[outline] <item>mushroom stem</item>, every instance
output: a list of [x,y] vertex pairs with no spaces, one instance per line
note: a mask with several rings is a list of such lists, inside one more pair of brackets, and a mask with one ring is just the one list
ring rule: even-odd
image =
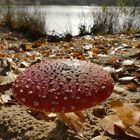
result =
[[79,112],[64,113],[59,113],[57,114],[59,119],[63,121],[70,129],[75,131],[75,133],[76,131],[78,135],[82,136],[82,132],[84,123],[84,117],[83,113],[79,111]]
[[85,121],[85,117],[82,111],[77,111],[73,113],[75,113],[75,115],[76,115],[80,118],[78,119],[82,119],[80,120],[84,122]]

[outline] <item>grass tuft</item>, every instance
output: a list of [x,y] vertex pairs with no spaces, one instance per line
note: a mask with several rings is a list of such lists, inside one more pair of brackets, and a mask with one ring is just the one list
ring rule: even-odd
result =
[[1,20],[4,26],[9,27],[10,29],[18,31],[23,33],[28,39],[35,40],[42,37],[46,36],[46,24],[45,15],[44,15],[36,8],[32,8],[32,12],[30,12],[28,8],[22,7],[14,8],[14,6],[8,6],[3,9],[2,19]]

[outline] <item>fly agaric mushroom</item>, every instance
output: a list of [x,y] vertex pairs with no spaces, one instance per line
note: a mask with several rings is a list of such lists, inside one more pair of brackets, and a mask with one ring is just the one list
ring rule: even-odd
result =
[[100,103],[109,97],[113,90],[113,81],[110,75],[100,66],[96,64],[90,62],[77,60],[63,59],[59,59],[57,60],[53,60],[43,61],[39,63],[33,65],[27,69],[21,74],[17,78],[13,85],[13,92],[15,97],[19,102],[33,110],[45,112],[53,112],[59,114],[64,121],[68,124],[65,120],[66,114],[64,113],[73,112],[79,117],[83,118],[81,110],[83,110],[94,106]]

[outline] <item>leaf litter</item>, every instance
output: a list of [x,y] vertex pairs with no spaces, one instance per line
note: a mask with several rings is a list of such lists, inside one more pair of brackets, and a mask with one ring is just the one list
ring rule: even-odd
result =
[[123,134],[125,134],[134,138],[140,138],[140,104],[130,103],[124,103],[120,101],[116,100],[111,102],[111,108],[115,113],[114,115],[110,115],[105,117],[101,122],[101,126],[102,126],[104,130],[113,135],[115,135],[122,136],[120,135],[126,136]]
[[[0,121],[1,123],[5,121],[3,118],[8,116],[3,116],[8,113],[2,113],[7,109],[5,105],[10,102],[14,102],[18,109],[17,103],[12,96],[12,92],[11,88],[13,83],[18,75],[31,65],[39,62],[43,60],[52,59],[64,58],[77,59],[89,61],[102,65],[112,76],[114,78],[115,86],[114,91],[111,97],[100,105],[82,112],[84,112],[85,122],[83,121],[82,116],[80,118],[74,115],[73,120],[67,120],[68,124],[74,130],[82,135],[82,139],[90,140],[99,139],[97,140],[112,139],[116,140],[122,136],[122,139],[126,136],[134,138],[139,138],[139,129],[140,125],[138,120],[140,111],[139,109],[140,97],[140,54],[140,38],[133,35],[118,34],[114,35],[96,36],[74,37],[70,42],[61,41],[57,43],[53,43],[43,39],[32,42],[27,41],[24,37],[18,36],[18,34],[11,33],[5,32],[0,31],[0,74],[0,115],[1,113]],[[34,117],[41,121],[42,121],[46,118],[39,112],[33,113],[29,113],[29,109],[26,108],[24,114],[29,114]],[[69,133],[69,129],[68,131],[60,135],[71,140],[81,139],[75,135],[75,132]],[[57,119],[56,114],[49,114],[47,121],[54,123]],[[15,130],[16,135],[20,137],[20,133],[18,133],[18,130]],[[78,121],[79,126],[75,126],[74,121]],[[12,103],[10,107],[11,110],[14,106]],[[15,112],[10,111],[11,115],[15,113]],[[118,100],[120,101],[115,103],[114,100]],[[37,137],[35,131],[33,135]],[[8,125],[12,130],[12,126]],[[44,137],[40,135],[40,139]],[[22,109],[22,105],[19,110]],[[61,128],[62,131],[65,128]],[[8,135],[14,135],[12,133]],[[67,132],[70,135],[66,135]],[[108,135],[109,132],[112,135]],[[23,119],[21,116],[21,120]]]

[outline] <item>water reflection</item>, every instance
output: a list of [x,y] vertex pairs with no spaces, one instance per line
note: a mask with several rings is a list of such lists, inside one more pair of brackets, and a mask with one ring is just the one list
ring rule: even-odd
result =
[[[94,20],[95,16],[96,18],[96,13],[101,11],[102,9],[102,7],[94,6],[43,6],[42,5],[41,10],[45,15],[46,13],[46,28],[48,33],[50,33],[54,30],[59,33],[70,32],[74,35],[80,34],[79,33],[79,26],[82,24],[86,24],[87,26],[87,27],[93,24]],[[129,19],[127,18],[132,18],[132,17],[126,17],[126,15],[119,15],[119,22],[120,26],[123,25],[124,21],[127,20]],[[138,24],[139,22],[140,17],[133,17],[133,18],[133,20],[137,20],[136,21]],[[128,11],[132,10],[132,7],[127,7]],[[140,8],[138,8],[137,13],[138,14],[140,15]],[[116,9],[116,7],[113,8]],[[134,19],[134,18],[138,18],[136,19]]]
[[[46,21],[46,31],[48,34],[52,34],[53,30],[54,31],[59,34],[62,34],[67,32],[72,34],[74,35],[78,35],[79,33],[79,27],[81,24],[85,24],[88,28],[91,25],[93,25],[93,23],[97,15],[98,12],[102,10],[102,7],[96,6],[52,6],[48,5],[50,6],[39,6],[38,5],[37,10],[41,11],[42,14],[45,15]],[[139,15],[139,16],[133,18],[122,14],[118,16],[120,17],[119,18],[118,25],[116,26],[120,25],[119,29],[124,22],[130,18],[132,20],[136,20],[134,21],[138,24],[140,24],[140,9],[139,7],[137,10],[137,15]],[[34,9],[34,6],[26,6],[26,7],[31,13]],[[132,7],[127,7],[128,11],[132,9]],[[16,9],[19,10],[22,8],[18,6]],[[114,7],[114,10],[116,10],[116,7]]]

